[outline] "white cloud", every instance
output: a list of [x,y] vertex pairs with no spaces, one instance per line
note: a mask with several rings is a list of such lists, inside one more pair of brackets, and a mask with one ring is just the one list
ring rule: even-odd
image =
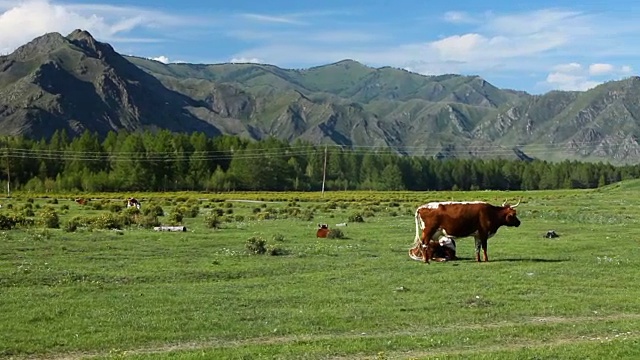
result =
[[228,61],[231,63],[264,63],[263,61],[257,58],[247,58],[242,57],[238,58],[233,58]]
[[[584,89],[595,86],[599,82],[613,79],[631,73],[631,67],[606,66],[613,63],[630,62],[629,58],[640,56],[640,52],[635,35],[640,29],[640,24],[634,21],[635,16],[610,18],[602,14],[552,8],[526,12],[501,14],[488,12],[474,14],[454,11],[443,14],[443,21],[465,25],[469,31],[455,33],[455,28],[442,28],[440,38],[426,35],[414,41],[402,42],[403,26],[381,27],[364,32],[366,37],[349,36],[362,31],[361,27],[345,25],[327,32],[326,27],[317,27],[311,22],[302,38],[297,31],[290,34],[270,31],[266,28],[252,30],[253,37],[250,41],[258,44],[237,52],[233,56],[239,58],[258,58],[272,64],[296,67],[313,66],[350,58],[372,66],[392,66],[426,74],[459,73],[480,75],[491,80],[491,75],[523,79],[522,74],[537,74],[539,82],[544,83],[545,88]],[[389,39],[395,39],[396,43],[366,42],[366,38],[374,39],[378,35],[384,35]],[[247,40],[249,34],[245,32],[243,36]],[[581,59],[573,62],[564,59]],[[322,38],[333,41],[322,42]],[[425,25],[425,30],[429,30],[429,25]]]
[[153,60],[166,64],[170,63],[170,61],[168,57],[163,55],[160,56],[151,58],[151,60]]
[[122,7],[98,4],[80,4],[58,3],[47,0],[29,0],[23,1],[0,2],[0,52],[10,52],[19,46],[37,37],[49,32],[58,32],[65,35],[78,28],[86,30],[101,41],[114,42],[139,42],[144,43],[161,41],[160,37],[131,36],[132,31],[144,29],[163,28],[187,23],[194,24],[193,19],[186,19],[162,13],[157,11],[131,7]]
[[557,72],[553,72],[547,76],[546,81],[552,89],[560,90],[579,91],[583,91],[588,90],[600,84],[601,82],[589,80],[587,76],[579,75],[574,75],[566,73]]
[[[80,0],[0,0],[0,53],[7,53],[37,36],[54,31],[65,35],[77,28],[86,29],[99,40],[109,42],[119,51],[141,54],[178,54],[168,45],[180,48],[192,47],[202,51],[186,61],[198,62],[202,59],[229,59],[233,62],[256,62],[298,68],[320,65],[350,58],[372,66],[392,66],[426,74],[459,73],[480,75],[495,83],[493,79],[511,77],[520,81],[528,81],[531,73],[539,77],[532,81],[548,88],[582,89],[596,83],[631,74],[634,59],[640,58],[637,36],[640,26],[633,11],[609,19],[605,13],[589,13],[557,8],[511,13],[449,11],[441,14],[439,22],[418,22],[419,15],[414,19],[403,18],[400,23],[391,17],[382,22],[372,22],[352,7],[353,13],[333,9],[300,13],[217,13],[208,17],[201,12],[195,16],[164,12],[153,8],[87,3]],[[227,40],[233,40],[234,52],[227,52]],[[162,62],[172,62],[166,55],[154,58]],[[202,42],[216,43],[216,46],[201,46]]]
[[242,17],[256,21],[270,23],[293,24],[303,24],[305,23],[292,17],[284,16],[278,16],[258,14],[248,13],[244,13],[246,14],[241,14],[241,18]]
[[553,68],[554,71],[560,73],[577,74],[582,72],[583,68],[581,64],[574,62],[571,63],[555,65]]
[[614,66],[610,64],[602,63],[594,63],[589,66],[589,74],[592,75],[603,75],[611,73],[615,70]]
[[444,14],[443,18],[446,22],[455,23],[473,23],[477,21],[471,16],[468,13],[460,11],[449,11]]
[[575,62],[570,63],[555,65],[552,70],[547,76],[545,80],[544,85],[549,89],[579,91],[583,91],[588,90],[602,83],[601,77],[605,75],[609,75],[611,79],[617,79],[631,73],[631,67],[627,65],[617,67],[611,64],[603,63],[593,63],[587,67]]

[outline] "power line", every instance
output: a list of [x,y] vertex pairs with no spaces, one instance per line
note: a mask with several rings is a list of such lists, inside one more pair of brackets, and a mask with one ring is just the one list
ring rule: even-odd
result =
[[[146,162],[173,162],[182,155],[190,161],[245,159],[260,159],[266,157],[283,157],[319,155],[322,150],[314,147],[306,146],[290,146],[285,148],[265,149],[217,150],[203,151],[199,150],[187,152],[173,151],[159,151],[147,150],[143,152],[119,151],[114,152],[42,149],[32,148],[6,148],[6,159],[13,158],[71,161]],[[516,148],[524,148],[524,152],[531,157],[549,155],[569,146],[565,143],[550,144],[518,145],[508,147],[495,144],[475,145],[465,146],[464,150],[453,150],[457,154],[464,154],[480,157],[493,157],[513,155]],[[374,154],[379,155],[400,155],[399,150],[425,153],[442,151],[444,146],[408,146],[397,148],[368,145],[343,146],[339,145],[326,145],[324,150],[339,151],[343,153],[358,155]],[[570,150],[578,154],[585,147],[602,145],[596,141],[584,141],[582,142],[571,142],[573,146],[578,148]],[[630,144],[627,142],[607,143],[608,147],[612,148]],[[422,157],[428,155],[413,154],[407,156]]]

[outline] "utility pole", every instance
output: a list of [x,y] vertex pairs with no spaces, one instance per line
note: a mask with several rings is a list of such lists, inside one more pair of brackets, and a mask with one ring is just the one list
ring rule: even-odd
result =
[[6,147],[6,151],[7,169],[7,197],[9,198],[11,197],[10,184],[11,180],[10,165],[10,158],[9,149],[10,148]]
[[322,196],[324,196],[325,188],[326,173],[327,157],[327,147],[325,144],[324,155],[323,176],[322,185]]

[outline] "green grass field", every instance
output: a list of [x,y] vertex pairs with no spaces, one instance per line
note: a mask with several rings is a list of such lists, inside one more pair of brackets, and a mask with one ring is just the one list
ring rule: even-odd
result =
[[[371,192],[291,193],[198,194],[92,194],[90,204],[82,206],[72,201],[73,195],[51,196],[19,194],[1,201],[0,214],[32,214],[36,225],[0,231],[0,357],[15,359],[117,359],[428,359],[476,358],[497,359],[640,359],[640,246],[640,182],[632,181],[594,190],[522,192],[379,193]],[[458,241],[459,261],[425,264],[408,259],[407,252],[414,240],[414,207],[431,200],[485,200],[498,204],[506,199],[524,199],[519,208],[520,228],[502,228],[489,242],[489,263],[475,263],[472,237]],[[93,225],[68,231],[69,220],[117,212],[113,205],[130,195],[140,198],[144,209],[158,204],[165,212],[160,221],[168,224],[177,205],[196,211],[183,219],[187,232],[159,232],[131,225],[119,230],[102,230]],[[344,239],[315,239],[318,222],[331,225],[344,222]],[[53,207],[60,217],[60,229],[46,229],[37,222],[45,207]],[[246,248],[251,238],[266,240],[266,255],[251,255]],[[221,213],[219,228],[208,228],[206,219],[213,210]],[[549,240],[542,236],[553,228],[561,237]],[[348,222],[356,213],[362,215],[365,222]]]

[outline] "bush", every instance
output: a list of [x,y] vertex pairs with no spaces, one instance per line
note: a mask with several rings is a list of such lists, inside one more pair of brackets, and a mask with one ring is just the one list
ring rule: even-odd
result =
[[358,213],[352,213],[348,218],[348,222],[364,222],[364,218],[363,218],[362,214]]
[[175,207],[168,217],[168,220],[170,223],[178,225],[182,223],[184,216],[184,209],[181,207]]
[[266,252],[268,255],[275,256],[286,255],[288,252],[284,249],[274,245],[267,245]]
[[92,218],[91,217],[90,223],[90,227],[98,229],[122,229],[123,225],[123,218],[112,213],[105,213]]
[[246,250],[251,254],[256,255],[261,255],[267,253],[266,242],[263,238],[259,237],[251,237],[246,241],[245,246]]
[[159,205],[154,205],[146,207],[143,210],[143,214],[146,215],[150,215],[158,217],[160,216],[164,216],[164,212],[162,207]]
[[200,206],[194,205],[187,209],[185,213],[185,217],[192,218],[194,218],[198,216],[200,210],[199,207]]
[[78,228],[80,226],[80,222],[77,216],[68,221],[64,228],[64,231],[69,232],[75,232]]
[[123,205],[122,205],[118,203],[110,203],[108,206],[108,210],[111,212],[115,213],[119,213],[123,209]]
[[14,219],[9,216],[3,215],[5,214],[0,214],[0,230],[10,230],[16,227],[16,223]]
[[344,239],[345,237],[345,236],[341,229],[336,228],[330,230],[327,235],[327,238],[332,239]]
[[142,227],[145,228],[152,228],[161,225],[159,221],[157,216],[150,214],[148,214],[138,218],[137,224]]
[[40,224],[47,228],[60,228],[60,222],[59,217],[57,213],[53,208],[49,207],[45,207],[40,214],[39,219]]
[[220,227],[221,221],[220,217],[214,213],[210,213],[205,219],[205,225],[209,228],[211,228],[216,229]]

